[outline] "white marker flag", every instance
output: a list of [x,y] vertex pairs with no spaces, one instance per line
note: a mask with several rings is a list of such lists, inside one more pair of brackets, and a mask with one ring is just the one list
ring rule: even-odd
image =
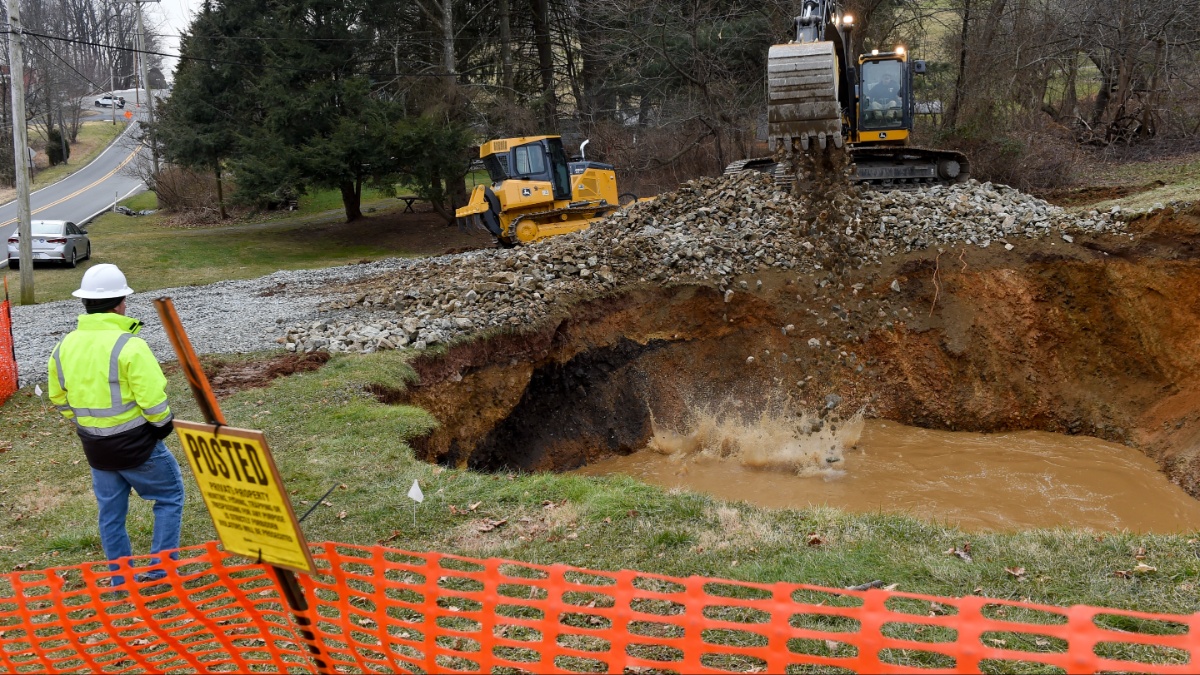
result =
[[40,398],[43,394],[43,390],[40,388],[40,384],[35,384],[35,389],[34,391],[36,395]]
[[416,502],[423,502],[424,498],[422,491],[417,480],[415,480],[407,495],[408,497]]

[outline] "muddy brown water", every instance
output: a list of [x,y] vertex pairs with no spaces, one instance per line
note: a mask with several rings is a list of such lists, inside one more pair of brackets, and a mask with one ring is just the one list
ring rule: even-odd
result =
[[595,476],[621,474],[664,487],[689,489],[727,500],[744,501],[772,508],[797,508],[826,505],[858,513],[903,513],[972,530],[996,531],[1063,526],[1096,530],[1168,533],[1200,530],[1200,502],[1166,479],[1154,462],[1135,449],[1089,437],[1062,435],[1036,431],[990,434],[928,430],[880,420],[866,421],[856,447],[842,452],[841,460],[823,467],[778,465],[761,468],[763,463],[679,447],[685,442],[605,459],[578,469],[576,473]]
[[[894,422],[868,422],[861,438],[865,454],[855,449],[832,462],[817,449],[790,447],[783,460],[761,448],[789,447],[785,437],[771,439],[774,428],[724,438],[762,437],[749,448],[708,439],[707,453],[690,453],[692,477],[715,462],[714,495],[747,499],[746,488],[730,496],[715,489],[725,483],[754,479],[752,498],[812,492],[814,503],[833,503],[837,492],[875,501],[860,502],[859,510],[902,510],[983,530],[1062,525],[1110,530],[1185,531],[1199,529],[1194,503],[1179,494],[1200,498],[1200,212],[1163,213],[1130,224],[1133,237],[1078,234],[1071,245],[1063,238],[1021,241],[1012,250],[992,246],[923,250],[884,259],[879,267],[847,270],[845,276],[765,272],[737,281],[733,296],[705,284],[646,284],[563,303],[552,318],[411,360],[417,384],[370,387],[380,401],[427,409],[440,425],[427,436],[410,440],[419,459],[482,472],[595,471],[647,447],[694,440],[705,405],[839,413],[892,421],[922,429],[991,434],[939,436],[937,431],[904,431],[908,440],[875,445],[875,437]],[[929,456],[909,447],[913,438],[939,438]],[[866,483],[872,470],[895,483]],[[686,435],[674,438],[657,432],[666,426]],[[795,479],[799,465],[815,477]]]

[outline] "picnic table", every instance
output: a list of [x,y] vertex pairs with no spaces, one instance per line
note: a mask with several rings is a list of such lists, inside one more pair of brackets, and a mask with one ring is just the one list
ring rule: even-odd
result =
[[397,198],[405,202],[405,207],[402,213],[415,213],[413,206],[414,203],[420,201],[426,201],[425,198],[415,195],[399,195]]

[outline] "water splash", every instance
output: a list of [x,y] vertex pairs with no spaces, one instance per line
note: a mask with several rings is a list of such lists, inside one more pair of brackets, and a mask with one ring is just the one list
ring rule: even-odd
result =
[[660,422],[652,416],[653,434],[647,449],[683,460],[704,458],[739,462],[744,467],[768,471],[789,472],[804,476],[819,476],[834,478],[844,474],[845,451],[857,445],[864,426],[862,410],[844,420],[831,416],[822,417],[805,412],[796,412],[783,408],[769,409],[755,415],[741,414],[733,402],[718,407],[700,406],[691,408],[681,431]]

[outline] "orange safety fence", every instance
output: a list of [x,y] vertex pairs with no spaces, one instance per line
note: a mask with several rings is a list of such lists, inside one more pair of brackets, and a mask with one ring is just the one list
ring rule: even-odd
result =
[[10,306],[8,295],[7,278],[3,279],[3,294],[0,298],[0,405],[4,404],[11,395],[16,392],[19,386],[15,346],[12,329]]
[[[881,590],[853,591],[790,583],[753,583],[696,577],[680,578],[632,571],[602,572],[570,567],[326,543],[312,546],[320,574],[300,578],[310,602],[309,616],[329,672],[810,672],[1022,672],[1054,666],[1075,674],[1114,671],[1193,674],[1200,665],[1200,614],[1181,616],[1077,606],[1063,608],[975,596],[948,598]],[[312,672],[315,668],[267,567],[227,554],[211,543],[181,550],[177,561],[166,558],[156,566],[169,572],[163,581],[135,581],[132,572],[146,572],[147,558],[122,561],[125,584],[115,589],[100,584],[112,576],[105,562],[0,575],[0,672]]]

